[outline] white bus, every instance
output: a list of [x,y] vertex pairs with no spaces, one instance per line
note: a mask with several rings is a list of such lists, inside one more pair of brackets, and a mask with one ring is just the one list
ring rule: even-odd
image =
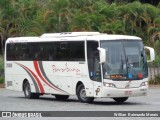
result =
[[84,102],[92,102],[96,98],[113,98],[117,102],[122,102],[127,101],[128,97],[139,96],[143,96],[147,94],[148,84],[148,74],[147,61],[145,53],[144,49],[149,49],[150,59],[149,61],[153,61],[155,57],[154,49],[149,47],[144,47],[142,41],[139,37],[122,35],[114,35],[102,34],[98,32],[67,32],[65,33],[52,33],[44,34],[39,37],[20,37],[10,38],[6,41],[5,50],[5,82],[6,88],[11,90],[24,91],[25,98],[39,98],[40,95],[46,94],[50,94],[55,95],[56,99],[62,100],[66,100],[72,95],[77,95],[79,101]]

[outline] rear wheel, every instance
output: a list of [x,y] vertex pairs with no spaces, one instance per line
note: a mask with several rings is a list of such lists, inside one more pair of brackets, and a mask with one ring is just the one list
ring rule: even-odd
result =
[[56,99],[59,100],[67,100],[69,97],[69,95],[55,95]]
[[127,97],[121,97],[119,98],[113,98],[116,102],[120,103],[124,102],[129,98]]
[[24,87],[24,94],[26,98],[31,99],[35,99],[39,98],[39,94],[33,93],[31,92],[31,88],[29,82],[27,80],[24,84],[23,89]]
[[81,101],[83,103],[92,103],[94,99],[93,97],[87,97],[86,94],[85,88],[83,84],[82,84],[78,86],[77,91],[77,96],[80,102]]

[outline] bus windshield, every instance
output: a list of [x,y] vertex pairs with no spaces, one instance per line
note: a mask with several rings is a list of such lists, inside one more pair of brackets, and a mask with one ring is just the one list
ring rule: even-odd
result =
[[124,79],[141,79],[148,76],[147,62],[144,50],[142,41],[138,40],[116,40],[112,41],[101,41],[101,47],[105,49],[106,51],[106,62],[104,63],[102,67],[103,69],[103,73],[104,79],[119,79],[117,80]]

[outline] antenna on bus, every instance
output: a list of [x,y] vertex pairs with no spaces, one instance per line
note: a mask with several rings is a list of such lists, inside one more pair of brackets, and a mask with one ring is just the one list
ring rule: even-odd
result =
[[46,33],[40,36],[41,38],[45,38],[58,37],[67,37],[80,36],[86,36],[97,35],[101,34],[98,32],[64,32],[60,33]]

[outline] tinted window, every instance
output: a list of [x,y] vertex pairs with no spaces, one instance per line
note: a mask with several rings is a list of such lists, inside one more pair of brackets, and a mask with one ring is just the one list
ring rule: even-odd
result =
[[84,47],[84,43],[83,41],[79,41],[75,42],[75,41],[70,42],[66,41],[68,42],[52,42],[34,43],[13,43],[7,44],[7,60],[24,61],[32,61],[36,60],[41,61],[85,61],[85,54]]
[[88,65],[90,79],[100,82],[101,82],[101,74],[99,60],[99,51],[97,50],[98,46],[98,42],[94,41],[87,41],[87,51]]

